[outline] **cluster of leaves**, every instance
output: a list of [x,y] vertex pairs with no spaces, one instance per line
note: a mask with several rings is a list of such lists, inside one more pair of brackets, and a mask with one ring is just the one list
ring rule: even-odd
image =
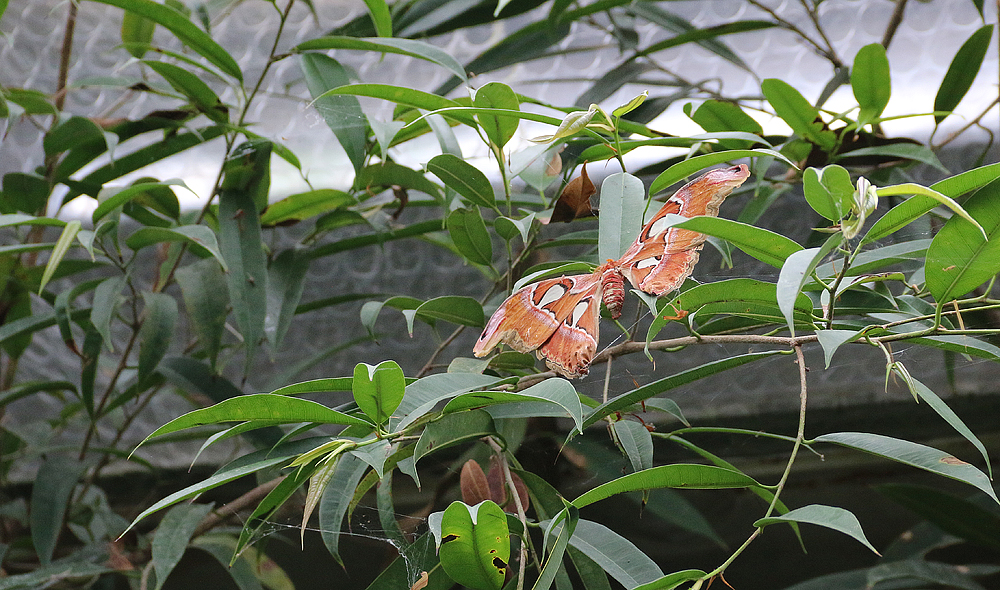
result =
[[[802,347],[818,342],[828,362],[846,344],[875,347],[885,353],[886,368],[975,447],[991,475],[987,449],[956,413],[892,354],[891,343],[901,341],[1000,362],[1000,349],[985,341],[998,327],[967,327],[965,317],[1000,306],[989,292],[1000,265],[1000,220],[991,204],[1000,188],[1000,164],[975,167],[926,187],[908,180],[905,168],[916,162],[942,168],[931,146],[882,138],[878,129],[892,88],[884,44],[863,47],[848,68],[830,47],[816,46],[837,71],[829,90],[848,81],[859,106],[844,113],[828,113],[781,79],[763,80],[761,98],[740,103],[677,79],[684,93],[636,98],[612,110],[546,104],[494,81],[479,85],[470,99],[445,96],[468,78],[544,54],[578,26],[606,14],[613,24],[641,19],[677,33],[665,41],[639,48],[631,28],[614,25],[624,61],[580,98],[584,106],[602,101],[625,82],[658,86],[648,66],[659,52],[694,42],[745,68],[719,37],[767,28],[797,29],[781,18],[696,29],[657,4],[610,1],[579,7],[555,0],[547,16],[524,26],[465,65],[421,38],[536,9],[542,2],[481,3],[443,19],[436,2],[366,2],[371,13],[331,33],[278,53],[282,28],[295,2],[274,3],[280,24],[262,79],[277,59],[298,59],[309,94],[351,162],[356,178],[348,189],[319,188],[269,201],[272,155],[301,170],[297,156],[279,142],[255,135],[247,118],[261,84],[247,84],[235,59],[212,38],[206,10],[189,13],[179,1],[94,0],[123,10],[122,40],[143,80],[121,90],[164,94],[178,104],[138,119],[108,122],[62,112],[63,87],[52,98],[34,89],[0,88],[0,111],[12,120],[46,121],[43,167],[4,175],[0,224],[17,239],[0,251],[0,343],[3,353],[0,410],[29,396],[52,395],[64,409],[45,429],[5,423],[0,431],[0,479],[17,466],[40,463],[30,501],[4,496],[1,517],[24,527],[2,526],[0,556],[9,574],[0,589],[124,575],[137,587],[161,587],[189,544],[226,562],[240,587],[289,587],[290,580],[252,544],[280,508],[305,488],[302,530],[316,511],[327,549],[339,561],[343,521],[371,491],[384,529],[411,564],[389,566],[372,588],[465,586],[482,590],[506,586],[607,588],[611,577],[626,588],[700,588],[720,575],[768,525],[809,523],[844,532],[873,550],[854,515],[834,505],[787,506],[780,498],[800,448],[832,444],[873,454],[965,483],[996,502],[990,476],[971,464],[929,446],[872,433],[836,432],[805,438],[807,383]],[[744,278],[684,287],[663,299],[644,298],[653,320],[625,330],[624,342],[604,350],[594,362],[702,343],[751,342],[769,350],[717,359],[597,402],[553,374],[539,371],[530,355],[504,352],[487,359],[451,358],[447,372],[428,374],[465,328],[479,328],[511,288],[548,276],[589,270],[633,241],[652,198],[704,168],[745,158],[753,165],[752,197],[737,219],[677,219],[675,226],[706,233],[726,253],[729,245],[778,270],[776,282]],[[351,376],[294,383],[291,373],[270,393],[245,393],[234,375],[247,375],[260,346],[279,349],[295,315],[359,299],[345,294],[303,305],[301,299],[310,262],[390,240],[420,238],[454,253],[493,283],[481,300],[444,293],[433,299],[364,297],[360,321],[372,332],[384,306],[400,310],[408,323],[455,324],[419,374],[407,378],[396,361],[358,365]],[[687,436],[712,427],[691,428],[677,404],[660,395],[698,380],[782,354],[794,354],[802,377],[800,421],[794,436],[746,431],[788,443],[788,466],[778,482],[760,482]],[[743,545],[713,571],[690,569],[666,574],[628,539],[579,513],[582,508],[623,493],[664,489],[748,489],[766,505]],[[151,403],[174,391],[204,396],[215,403],[183,415],[151,433],[146,444],[195,437],[203,448],[238,437],[257,447],[207,478],[156,501],[132,523],[169,507],[155,533],[133,528],[111,509],[99,483],[106,467],[125,460],[152,467],[130,451],[127,428]],[[515,456],[531,417],[567,417],[569,439],[602,422],[628,461],[629,473],[568,499],[540,475],[523,469]],[[433,454],[446,459],[469,449],[491,458],[490,474],[462,468],[462,499],[429,516],[427,534],[415,540],[396,525],[391,480],[399,472],[420,485],[419,461]],[[184,181],[143,178],[124,188],[113,184],[123,176],[212,140],[227,147],[208,204],[200,211],[182,211],[175,192]],[[556,198],[578,164],[608,160],[622,168],[602,182],[599,228],[552,236],[547,230]],[[432,93],[404,86],[356,82],[328,51],[367,51],[423,59],[454,77]],[[825,221],[815,248],[753,225],[773,202],[800,184],[809,209]],[[226,529],[210,505],[185,501],[246,475],[274,473],[238,530]],[[80,368],[72,380],[18,381],[18,360],[54,325]],[[933,103],[935,125],[960,103],[981,63],[993,29],[986,25],[961,48]],[[698,98],[684,112],[707,133],[694,137],[667,137],[646,124],[681,96]],[[686,153],[657,163],[649,189],[626,168],[626,153],[644,145],[684,148]],[[464,160],[455,127],[469,128],[493,154],[500,194],[484,173]],[[418,171],[394,162],[393,150],[424,134],[434,134],[442,149]],[[943,571],[919,552],[904,556],[923,581],[973,583],[991,570]],[[294,222],[311,229],[295,247],[273,252],[262,245],[265,232]],[[77,197],[97,201],[89,224],[44,215]],[[663,409],[683,424],[655,434],[630,417],[644,407]],[[533,252],[567,244],[580,248],[576,258],[523,269]],[[654,437],[692,452],[692,462],[655,465]],[[554,131],[526,149],[513,141],[523,120],[551,125]],[[792,129],[790,136],[765,136],[750,107],[774,114]],[[358,97],[394,102],[392,121],[365,117]],[[947,219],[932,240],[898,237],[930,217]],[[938,519],[962,537],[993,545],[978,527]],[[343,392],[354,401],[336,408],[300,396]],[[408,206],[434,211],[433,219],[406,224],[399,215]],[[185,51],[152,45],[156,29],[165,30]],[[879,200],[907,196],[869,225]],[[896,492],[905,504],[934,504],[927,494]],[[193,328],[187,342],[180,343],[180,301]],[[82,439],[66,445],[56,435],[82,426]],[[587,188],[583,192],[568,217],[589,212]],[[680,325],[686,336],[657,339],[667,325]],[[337,232],[347,225],[371,228],[347,240]],[[873,569],[866,581],[906,576]],[[218,87],[230,89],[238,104],[224,104]],[[680,524],[711,536],[700,519]],[[967,520],[986,518],[962,503]],[[401,205],[393,216],[384,211],[387,200]],[[432,543],[439,551],[409,551]]]

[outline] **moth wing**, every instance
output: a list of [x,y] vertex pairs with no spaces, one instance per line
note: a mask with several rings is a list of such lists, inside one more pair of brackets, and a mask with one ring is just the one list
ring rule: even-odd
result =
[[[545,344],[567,316],[571,314],[577,301],[585,295],[591,275],[576,275],[540,281],[524,287],[515,292],[503,302],[490,319],[473,350],[476,357],[483,357],[501,342],[520,352],[530,352]],[[588,283],[580,288],[580,283]]]
[[538,358],[544,358],[548,367],[558,373],[568,378],[577,378],[587,374],[597,349],[599,336],[600,306],[602,297],[601,276],[598,272],[578,281],[572,297],[564,297],[560,302],[560,312],[565,312],[563,319],[549,338],[537,351]]

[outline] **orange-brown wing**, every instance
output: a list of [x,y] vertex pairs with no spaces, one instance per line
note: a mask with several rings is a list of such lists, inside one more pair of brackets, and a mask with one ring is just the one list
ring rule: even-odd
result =
[[501,342],[520,352],[536,351],[537,356],[545,359],[549,367],[563,375],[571,378],[585,375],[597,347],[599,312],[601,297],[601,274],[577,275],[546,280],[526,286],[512,294],[494,313],[472,351],[478,357],[483,357]]
[[702,215],[717,216],[722,202],[728,196],[750,176],[746,164],[728,168],[711,170],[678,190],[642,229],[639,236],[617,263],[622,273],[636,288],[653,295],[662,295],[676,289],[691,273],[697,261],[706,236],[698,232],[667,227],[665,216],[672,213],[687,217]]

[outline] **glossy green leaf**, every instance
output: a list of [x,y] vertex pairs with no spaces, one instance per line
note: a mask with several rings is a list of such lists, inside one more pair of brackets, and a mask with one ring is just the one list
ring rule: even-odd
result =
[[182,557],[198,524],[212,509],[212,504],[182,504],[174,507],[165,514],[153,538],[151,546],[151,561],[156,581],[155,589],[159,590]]
[[434,298],[420,304],[416,309],[416,316],[424,320],[442,320],[461,325],[473,327],[482,327],[486,324],[482,305],[475,298],[459,296],[443,296]]
[[410,39],[387,37],[363,38],[340,36],[326,36],[309,40],[296,46],[295,50],[300,52],[332,49],[369,51],[398,54],[413,57],[437,64],[464,81],[467,78],[464,67],[447,52],[426,42]]
[[673,227],[695,230],[708,235],[724,239],[736,246],[749,255],[769,265],[780,268],[792,253],[802,250],[802,246],[782,235],[765,229],[723,218],[704,216],[699,216],[675,225]]
[[576,527],[579,522],[579,511],[571,505],[567,505],[556,517],[547,524],[543,537],[545,546],[549,547],[549,538],[556,537],[548,549],[546,559],[532,590],[548,590],[559,574],[564,571],[563,559],[570,540],[574,536]]
[[179,186],[187,189],[183,181],[176,179],[160,182],[140,182],[123,189],[116,189],[112,191],[102,190],[97,207],[92,214],[92,221],[95,225],[102,219],[114,210],[133,200],[143,198],[151,190],[161,187]]
[[690,569],[671,573],[651,582],[636,587],[632,590],[671,590],[686,582],[705,578],[708,574],[702,570]]
[[[985,25],[972,34],[965,42],[954,57],[935,97],[934,106],[934,111],[953,111],[965,96],[979,72],[992,39],[993,25]],[[939,124],[948,115],[944,114],[935,114],[935,123]]]
[[891,483],[877,485],[876,490],[883,495],[914,512],[946,532],[980,546],[1000,550],[1000,517],[996,513],[983,508],[970,501],[934,488],[909,484]]
[[135,251],[153,244],[178,242],[190,245],[193,252],[203,257],[211,255],[216,259],[217,264],[221,265],[223,271],[228,271],[227,263],[221,251],[215,234],[209,227],[202,225],[187,225],[170,228],[148,227],[140,228],[126,239],[126,245]]
[[1000,195],[1000,182],[994,182],[980,190],[965,203],[965,209],[986,232],[988,239],[984,239],[978,228],[958,216],[949,220],[936,235],[927,251],[925,274],[927,287],[936,300],[943,303],[966,294],[981,284],[992,279],[1000,270],[1000,213],[996,206],[996,200]]
[[457,396],[445,405],[443,412],[448,413],[503,404],[531,402],[541,402],[554,404],[562,408],[565,415],[573,419],[578,431],[582,432],[583,410],[578,394],[570,382],[562,378],[549,379],[518,392],[488,391],[479,391],[461,394]]
[[414,189],[436,198],[441,197],[441,187],[425,176],[423,172],[411,169],[394,162],[381,162],[364,167],[355,179],[355,188],[359,190],[371,191],[380,188],[388,188],[395,185],[410,189]]
[[630,541],[602,524],[580,518],[569,540],[569,544],[594,561],[627,590],[631,590],[661,578],[663,574],[655,562]]
[[[499,82],[490,82],[480,87],[476,92],[473,101],[474,107],[514,110],[519,110],[520,106],[517,96],[509,86]],[[478,115],[480,125],[490,142],[499,149],[502,149],[513,136],[517,129],[519,122],[517,118],[498,115]]]
[[493,418],[485,410],[470,410],[470,411],[445,414],[440,418],[427,424],[414,447],[413,458],[415,463],[424,456],[432,452],[458,444],[492,435],[497,436]]
[[87,467],[85,464],[61,455],[54,455],[43,460],[34,479],[31,493],[29,521],[32,543],[39,560],[44,567],[51,564],[72,493]]
[[767,149],[754,149],[752,150],[730,150],[696,156],[674,164],[655,178],[649,187],[649,194],[654,195],[668,188],[674,184],[710,166],[743,158],[762,157],[773,157],[781,160],[793,168],[797,168],[794,163],[783,155],[775,151]]
[[459,157],[452,154],[440,154],[431,159],[426,166],[427,170],[441,179],[444,184],[458,193],[472,204],[488,208],[496,207],[493,187],[484,173]]
[[458,251],[468,260],[473,263],[488,266],[492,263],[493,252],[489,233],[478,207],[456,209],[447,217],[446,224],[448,232]]
[[355,367],[352,390],[355,401],[364,413],[377,424],[384,424],[398,407],[404,395],[405,379],[402,370],[396,362],[389,360],[374,366],[364,363],[360,363]]
[[774,523],[793,522],[813,524],[836,530],[852,537],[867,547],[875,553],[879,554],[866,538],[859,522],[854,514],[842,508],[815,504],[789,511],[783,515],[759,519],[753,525],[760,528]]
[[95,288],[90,317],[91,322],[102,336],[103,340],[109,351],[114,351],[112,338],[110,332],[110,326],[121,298],[121,292],[125,285],[125,277],[118,276],[107,279]]
[[52,156],[78,147],[88,142],[99,142],[104,143],[104,136],[101,128],[89,118],[74,116],[63,122],[46,134],[43,140],[43,148],[46,156]]
[[72,244],[74,239],[81,229],[82,223],[78,220],[72,220],[65,225],[50,255],[41,278],[38,293],[41,294],[49,281],[53,276]]
[[879,146],[865,147],[845,152],[834,158],[834,162],[845,159],[874,157],[880,158],[905,159],[926,164],[948,175],[949,170],[943,165],[932,149],[928,146],[909,143],[896,143]]
[[693,464],[672,464],[652,468],[629,474],[593,488],[574,499],[572,503],[579,508],[621,493],[660,488],[703,489],[724,489],[754,487],[761,486],[755,480],[740,472],[714,466]]
[[155,27],[155,22],[136,13],[126,10],[122,19],[121,36],[122,42],[127,51],[135,58],[142,58],[152,40]]
[[880,563],[869,570],[865,579],[866,587],[873,588],[881,587],[886,588],[911,587],[922,582],[937,587],[943,587],[964,590],[983,590],[984,586],[972,579],[971,575],[976,566],[968,567],[920,559],[909,559],[884,563]]
[[302,296],[309,264],[309,257],[303,250],[289,249],[282,252],[272,260],[268,273],[267,290],[267,314],[264,321],[264,334],[273,350],[279,350],[289,328]]
[[334,189],[317,189],[308,192],[294,194],[274,203],[270,204],[261,217],[261,225],[266,226],[272,226],[305,220],[356,203],[354,197],[347,193]]
[[258,344],[263,337],[265,317],[267,313],[267,279],[266,256],[263,248],[259,212],[254,199],[269,177],[270,155],[269,144],[247,144],[237,149],[224,165],[224,176],[219,197],[219,224],[218,237],[220,250],[229,267],[227,276],[230,297],[236,320],[245,343],[246,355],[245,368],[249,367]]
[[629,460],[633,471],[638,472],[652,467],[653,453],[653,441],[649,430],[643,425],[638,422],[627,419],[623,419],[611,423],[611,427],[620,448]]
[[777,115],[788,124],[797,135],[829,152],[833,151],[837,140],[833,132],[824,128],[817,109],[811,104],[794,88],[785,82],[777,79],[766,79],[761,84],[762,91]]
[[502,588],[510,557],[510,535],[505,515],[495,503],[488,500],[472,507],[460,502],[454,502],[445,510],[441,526],[442,537],[439,553],[442,567],[449,576],[458,583],[474,590],[498,590]]
[[226,73],[240,81],[243,79],[241,70],[235,60],[217,43],[210,36],[195,25],[182,14],[173,8],[150,0],[93,0],[106,4],[118,7],[148,19],[171,31],[179,40]]
[[796,303],[804,285],[821,260],[840,243],[842,236],[838,234],[833,234],[822,247],[801,250],[790,255],[782,266],[776,286],[776,296],[778,305],[784,316],[790,332],[794,335],[795,329],[794,314]]
[[328,94],[329,90],[350,84],[349,73],[338,61],[326,55],[315,53],[305,53],[300,56],[300,65],[314,105],[343,148],[357,174],[365,163],[367,132],[367,120],[358,100],[351,96]]
[[1000,503],[987,476],[977,468],[947,453],[924,445],[880,435],[868,433],[844,432],[823,435],[815,439],[815,442],[829,442],[867,452],[969,484],[979,489],[991,497],[995,502]]
[[385,0],[364,0],[370,16],[379,37],[392,37],[393,33],[392,26],[392,19],[389,7]]
[[932,337],[914,338],[911,342],[930,346],[944,350],[984,358],[995,361],[1000,361],[1000,348],[972,337],[964,335],[945,335]]
[[139,331],[139,351],[137,377],[140,384],[147,381],[167,352],[173,337],[178,314],[177,301],[171,296],[163,293],[145,292],[143,296],[145,301],[142,318],[142,326]]
[[393,424],[393,431],[398,431],[404,428],[428,412],[438,403],[445,400],[470,391],[492,387],[503,380],[495,377],[470,373],[444,373],[426,376],[408,385],[401,403],[395,414],[402,417],[398,423]]
[[225,123],[229,120],[227,108],[212,89],[195,74],[179,66],[165,62],[150,60],[144,60],[145,64],[161,76],[178,92],[186,96],[193,106],[217,123]]
[[849,172],[840,166],[833,165],[820,169],[810,167],[803,172],[803,187],[806,200],[815,211],[827,219],[834,221],[839,221],[850,212],[852,199],[855,187],[851,180]]
[[[321,96],[347,95],[372,97],[390,101],[400,105],[427,111],[437,111],[443,109],[453,109],[463,106],[459,103],[441,96],[406,87],[370,83],[345,85],[325,91]],[[470,114],[463,112],[443,112],[442,115],[446,117],[473,127],[477,127],[476,121]]]
[[750,362],[782,353],[778,351],[768,351],[768,352],[739,355],[704,364],[655,381],[612,399],[598,407],[588,414],[584,421],[584,428],[592,425],[606,416],[666,391]]
[[367,469],[366,463],[350,454],[345,454],[337,461],[335,470],[324,491],[319,504],[319,525],[324,543],[330,553],[339,564],[343,567],[343,561],[339,552],[339,545],[344,518],[359,482]]
[[642,225],[642,216],[645,205],[645,191],[643,183],[636,177],[626,173],[616,173],[607,177],[601,185],[600,194],[601,215],[599,228],[598,260],[618,260],[635,240]]
[[858,123],[862,126],[881,115],[890,98],[891,90],[890,69],[885,47],[877,43],[872,43],[861,48],[856,55],[851,72],[851,84],[855,97],[861,108],[858,118]]
[[[759,137],[763,135],[763,130],[760,124],[742,110],[738,104],[711,99],[704,102],[692,112],[689,104],[685,105],[685,112],[703,129],[708,132],[727,132],[736,131],[748,133]],[[751,143],[745,140],[726,140],[719,143],[728,149],[738,149],[750,147]]]
[[228,288],[222,268],[215,260],[206,259],[178,268],[175,272],[175,277],[181,290],[190,323],[198,337],[198,343],[214,366],[220,350],[229,305]]

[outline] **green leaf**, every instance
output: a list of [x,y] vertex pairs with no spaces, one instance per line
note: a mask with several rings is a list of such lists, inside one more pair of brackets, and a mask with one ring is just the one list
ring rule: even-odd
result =
[[834,161],[856,158],[863,158],[871,156],[884,157],[895,159],[906,159],[926,164],[948,175],[949,170],[943,165],[932,149],[928,146],[909,143],[896,143],[880,146],[866,147],[844,152],[837,156]]
[[726,240],[736,246],[749,255],[769,265],[780,268],[792,253],[802,250],[802,246],[784,236],[765,229],[723,218],[704,216],[699,216],[672,226],[674,227],[688,229]]
[[761,89],[778,116],[787,123],[795,133],[804,139],[820,147],[827,152],[832,152],[838,140],[832,131],[825,129],[817,109],[810,104],[797,90],[785,82],[777,79],[766,79],[761,84]]
[[468,441],[492,435],[497,436],[493,419],[485,410],[472,410],[470,411],[445,414],[440,418],[427,424],[414,447],[413,458],[414,463],[427,454]]
[[290,249],[282,252],[272,261],[268,272],[267,291],[267,303],[268,311],[264,321],[264,334],[274,351],[279,349],[295,314],[302,296],[309,263],[308,255],[303,250]]
[[655,562],[630,541],[602,524],[588,520],[580,519],[569,540],[569,544],[594,561],[627,590],[633,589],[661,578],[663,574]]
[[315,53],[305,53],[300,56],[300,65],[314,105],[343,148],[357,173],[364,165],[366,153],[367,131],[367,120],[358,100],[354,97],[328,94],[330,89],[344,86],[350,84],[350,77],[346,69],[336,60],[326,55]]
[[274,487],[259,502],[244,523],[229,563],[230,568],[238,560],[243,550],[259,537],[261,529],[273,516],[312,476],[318,469],[317,463],[312,463],[308,465],[303,465],[289,473]]
[[30,505],[30,524],[32,544],[42,565],[47,566],[51,563],[71,495],[87,466],[82,463],[64,456],[54,455],[43,461],[33,482]]
[[254,352],[263,336],[264,322],[267,312],[267,279],[266,256],[262,246],[260,219],[255,197],[269,175],[269,144],[243,144],[224,165],[224,176],[219,198],[219,240],[220,250],[229,267],[227,278],[232,307],[243,338],[246,352],[245,371],[249,368]]
[[[953,111],[968,92],[980,69],[989,47],[993,31],[993,25],[985,25],[976,31],[962,46],[954,57],[935,97],[934,106],[934,111]],[[939,125],[947,115],[943,114],[935,114],[935,123]]]
[[125,285],[125,277],[118,276],[107,279],[95,288],[90,317],[91,322],[102,336],[103,340],[109,351],[113,352],[113,342],[110,332],[110,324],[115,315],[116,310],[121,298],[121,292]]
[[708,574],[702,570],[692,569],[670,573],[652,582],[638,586],[632,590],[671,590],[686,582],[705,578]]
[[702,489],[722,489],[760,487],[759,483],[743,473],[715,466],[692,464],[672,464],[652,468],[629,474],[593,488],[573,500],[571,504],[580,508],[620,493],[661,488]]
[[843,344],[854,341],[861,335],[861,331],[853,330],[826,329],[815,331],[819,342],[824,352],[825,364],[825,368],[829,369],[832,357],[838,348]]
[[487,391],[477,391],[459,395],[447,403],[442,411],[446,414],[466,410],[504,404],[532,402],[538,402],[555,404],[563,409],[565,415],[573,419],[578,432],[582,432],[583,410],[578,394],[569,381],[559,378],[546,380],[519,392]]
[[778,305],[784,316],[790,332],[794,337],[795,331],[794,314],[796,303],[804,285],[821,260],[835,247],[839,244],[843,237],[839,234],[832,234],[822,247],[798,251],[788,257],[781,269],[776,287],[776,296]]
[[190,323],[198,337],[199,346],[205,352],[213,367],[220,351],[229,305],[228,287],[222,268],[214,260],[206,259],[177,269],[175,277],[181,290]]
[[914,585],[924,582],[934,586],[966,590],[984,590],[984,586],[972,579],[973,569],[977,566],[967,567],[919,559],[908,559],[879,564],[869,570],[865,582],[867,588],[892,588],[921,587]]
[[488,266],[492,264],[492,243],[484,221],[478,207],[456,209],[447,217],[446,224],[449,233],[459,253],[472,263]]
[[89,118],[73,116],[60,124],[50,132],[46,134],[43,140],[43,148],[46,156],[53,156],[80,146],[89,142],[97,142],[104,143],[105,139],[101,128]]
[[144,292],[145,306],[142,317],[142,325],[139,331],[139,350],[137,374],[137,379],[140,385],[147,382],[168,350],[172,340],[178,314],[177,301],[171,296],[162,293]]
[[79,220],[72,220],[65,225],[62,232],[51,253],[40,281],[38,293],[41,294],[49,281],[53,276],[56,270],[68,251],[74,239],[81,229],[82,225]]
[[[510,87],[499,82],[489,82],[478,89],[473,100],[473,106],[481,108],[488,108],[512,110],[517,111],[520,106],[517,96]],[[498,149],[502,149],[513,136],[517,129],[519,122],[517,118],[498,115],[478,115],[480,125],[490,142]]]
[[156,584],[154,588],[158,590],[162,587],[171,572],[181,559],[198,524],[212,510],[212,504],[185,504],[176,506],[167,512],[156,530],[151,546],[151,561],[155,574]]
[[159,187],[179,186],[188,189],[184,182],[178,179],[173,179],[162,182],[140,182],[123,189],[102,190],[97,207],[92,214],[92,222],[96,225],[103,218],[116,209],[134,200],[146,197],[149,192]]
[[713,165],[749,157],[774,157],[783,161],[791,167],[796,168],[795,164],[783,155],[775,151],[767,149],[755,149],[751,150],[730,150],[696,156],[682,161],[671,166],[655,178],[649,188],[649,194],[654,195],[668,188],[674,184],[703,169]]
[[967,500],[934,488],[909,484],[883,484],[875,486],[876,491],[928,520],[943,531],[975,544],[995,550],[1000,550],[1000,516]]
[[[441,109],[462,107],[460,103],[441,96],[410,88],[390,85],[369,83],[345,85],[328,90],[315,99],[328,96],[343,95],[366,96],[390,101],[404,106],[427,111],[436,111]],[[462,112],[454,113],[444,112],[442,115],[475,128],[478,126],[475,120],[471,115]]]
[[242,82],[242,73],[236,61],[218,44],[206,33],[195,25],[182,14],[170,6],[159,4],[150,0],[94,0],[102,3],[118,7],[148,19],[160,25],[169,30],[184,44],[231,76]]
[[215,234],[209,227],[202,225],[188,225],[170,228],[150,227],[140,228],[126,239],[126,245],[135,251],[154,244],[179,242],[190,245],[194,253],[202,257],[213,256],[224,271],[228,271],[227,263],[221,251]]
[[[393,162],[381,162],[364,167],[356,178],[354,185],[355,189],[368,191],[379,188],[388,188],[394,185],[409,189],[414,189],[439,199],[441,195],[441,187],[427,178],[423,173]],[[488,194],[492,195],[492,188]]]
[[895,232],[931,210],[940,202],[934,198],[934,193],[954,198],[987,185],[1000,177],[1000,163],[972,169],[931,185],[932,192],[925,195],[917,194],[892,208],[876,222],[862,241],[862,244],[871,243]]
[[339,544],[344,518],[361,478],[367,469],[366,463],[350,454],[345,454],[337,461],[334,473],[327,485],[319,504],[319,525],[324,543],[328,550],[337,562],[343,567],[343,561],[339,553]]
[[840,166],[834,165],[819,169],[810,167],[803,172],[803,187],[806,200],[815,211],[827,219],[834,221],[839,221],[851,210],[852,196],[855,190],[848,171]]
[[270,204],[261,216],[261,225],[266,226],[273,226],[301,221],[356,203],[356,199],[348,193],[334,189],[317,189],[307,192],[294,194],[274,203]]
[[653,444],[650,432],[644,425],[632,420],[621,419],[610,424],[620,448],[629,460],[633,471],[638,472],[652,467],[653,451]]
[[[567,505],[554,519],[548,522],[544,536],[544,544],[548,545],[549,537],[555,537],[539,576],[532,590],[547,590],[556,579],[560,572],[564,572],[563,560],[569,541],[573,536],[579,520],[579,511],[571,505]],[[560,583],[557,581],[557,589]]]
[[763,129],[757,121],[748,115],[735,103],[716,100],[706,100],[689,116],[707,132],[717,132],[740,131],[753,134],[759,136],[763,136]]
[[170,421],[157,429],[145,438],[143,443],[155,437],[202,425],[259,420],[266,420],[287,424],[306,422],[313,422],[321,424],[336,424],[370,426],[368,422],[334,410],[310,400],[270,394],[250,394],[227,399],[212,406],[192,411]]
[[360,362],[355,368],[352,388],[354,399],[358,406],[375,423],[380,425],[386,423],[391,415],[398,407],[404,395],[405,385],[405,379],[402,370],[395,361],[387,360],[375,366]]
[[808,523],[826,527],[841,532],[854,538],[878,555],[881,555],[870,543],[865,536],[860,524],[855,515],[842,508],[815,504],[789,511],[783,515],[770,517],[757,520],[754,524],[755,527],[763,527],[771,524],[789,522]]
[[122,18],[121,36],[122,42],[127,51],[135,58],[142,58],[152,40],[155,27],[154,22],[135,13],[130,11],[126,11]]
[[844,432],[822,435],[813,442],[829,442],[867,452],[969,484],[979,489],[991,497],[995,502],[1000,503],[987,476],[975,467],[945,452],[923,445],[907,441],[870,433]]
[[988,238],[984,239],[978,228],[961,217],[955,216],[946,223],[934,238],[928,250],[925,271],[927,288],[939,303],[944,303],[968,293],[981,284],[992,279],[1000,270],[1000,214],[995,203],[1000,194],[1000,182],[994,182],[980,190],[965,203],[965,209],[987,234]]
[[403,399],[395,415],[403,417],[391,428],[395,432],[401,430],[428,412],[439,402],[473,390],[490,388],[503,380],[491,376],[468,373],[442,373],[424,377],[408,385]]
[[389,7],[385,0],[364,0],[370,16],[379,37],[392,37],[393,33],[392,26],[392,20]]
[[294,47],[297,52],[334,49],[368,51],[398,54],[413,57],[437,64],[465,82],[467,78],[464,67],[447,52],[426,42],[410,39],[385,37],[363,38],[340,36],[327,36],[309,40]]
[[908,372],[897,370],[915,396],[924,401],[959,433],[969,441],[982,455],[986,464],[989,476],[992,480],[992,469],[988,453],[984,445],[953,410],[935,393],[929,388],[918,380],[909,375]]
[[440,154],[429,161],[425,167],[443,181],[446,186],[453,189],[472,204],[492,209],[496,208],[494,192],[490,182],[483,172],[457,156],[453,154]]
[[858,118],[859,125],[863,126],[872,120],[880,116],[888,103],[891,93],[890,67],[886,54],[885,47],[878,43],[872,43],[861,48],[856,55],[851,72],[851,84],[855,97],[861,108]]
[[593,410],[584,420],[584,428],[589,427],[606,416],[616,412],[666,391],[750,362],[776,355],[782,351],[768,351],[768,352],[739,355],[707,363],[655,381],[612,399]]
[[602,183],[600,193],[601,216],[599,226],[598,258],[602,261],[619,259],[634,241],[642,225],[642,216],[645,203],[645,191],[643,183],[636,177],[626,173],[618,173],[608,176]]
[[165,79],[174,89],[188,98],[192,105],[215,122],[223,124],[229,122],[228,109],[221,101],[213,90],[195,74],[185,69],[170,63],[151,60],[144,60],[145,64]]
[[447,574],[456,582],[475,590],[498,590],[502,588],[510,557],[510,536],[506,516],[496,504],[488,500],[472,507],[456,500],[445,510],[441,526],[442,537],[439,554],[442,566]]
[[486,323],[482,305],[475,298],[460,296],[443,296],[434,298],[420,304],[416,309],[416,316],[426,321],[442,320],[461,325],[473,327],[483,327]]

